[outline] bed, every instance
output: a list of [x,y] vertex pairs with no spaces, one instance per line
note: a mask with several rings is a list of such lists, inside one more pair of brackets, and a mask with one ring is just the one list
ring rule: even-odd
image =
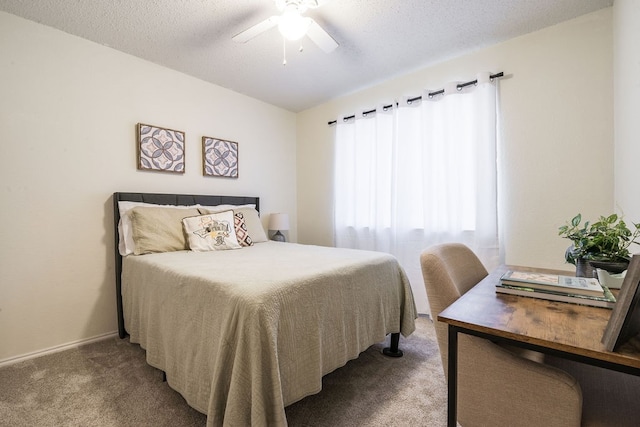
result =
[[[322,376],[342,366],[373,344],[381,342],[391,333],[391,346],[385,349],[385,354],[398,357],[403,354],[398,347],[399,335],[408,336],[414,331],[417,314],[408,279],[394,257],[382,253],[268,241],[258,217],[259,199],[255,197],[129,193],[114,193],[116,284],[119,334],[146,349],[147,363],[165,372],[167,383],[182,395],[190,406],[207,415],[207,426],[274,426],[286,425],[285,407],[322,389]],[[234,214],[237,247],[214,250],[203,249],[153,250],[144,254],[135,253],[156,242],[143,240],[144,233],[138,232],[132,252],[127,253],[126,242],[131,230],[144,229],[143,217],[153,232],[162,221],[144,215],[169,214],[167,218],[182,217],[181,229],[189,230],[189,224]],[[189,248],[195,241],[198,230],[183,234]],[[125,204],[131,209],[121,217]],[[175,219],[165,221],[174,227]],[[126,220],[133,220],[133,224],[123,225]],[[156,208],[152,205],[169,205]]]

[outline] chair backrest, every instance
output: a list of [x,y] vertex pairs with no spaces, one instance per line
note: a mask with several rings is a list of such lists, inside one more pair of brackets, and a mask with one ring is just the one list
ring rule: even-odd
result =
[[463,244],[455,243],[448,243],[432,246],[423,251],[421,255],[421,267],[432,319],[434,323],[444,369],[446,375],[446,369],[448,357],[447,350],[448,337],[446,324],[437,321],[437,315],[489,274],[487,270],[472,250]]
[[[537,427],[577,427],[581,425],[582,397],[580,386],[572,376],[553,367],[522,357],[510,350],[485,339],[458,333],[458,351],[457,388],[458,404],[457,417],[459,424],[468,427],[510,427],[518,425]],[[447,379],[448,343],[448,328],[445,323],[437,321],[437,315],[489,274],[475,254],[467,247],[461,244],[442,244],[426,249],[421,255],[421,267],[442,360],[444,372]]]

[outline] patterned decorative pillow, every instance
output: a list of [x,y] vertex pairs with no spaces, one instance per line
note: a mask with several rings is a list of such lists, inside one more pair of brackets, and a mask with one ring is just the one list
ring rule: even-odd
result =
[[252,246],[253,244],[251,237],[249,236],[243,213],[234,211],[234,223],[235,227],[236,237],[238,241],[241,246]]
[[242,248],[236,237],[234,215],[232,210],[228,211],[205,215],[184,218],[182,221],[185,233],[188,239],[189,247],[192,251],[204,251],[234,249]]
[[[243,205],[241,206],[233,207],[234,212],[240,212],[243,214],[248,233],[253,243],[265,242],[269,241],[264,230],[258,211],[253,207],[247,207],[247,205]],[[215,210],[213,212],[208,208],[204,207],[199,207],[198,209],[201,214],[209,214],[219,212]]]

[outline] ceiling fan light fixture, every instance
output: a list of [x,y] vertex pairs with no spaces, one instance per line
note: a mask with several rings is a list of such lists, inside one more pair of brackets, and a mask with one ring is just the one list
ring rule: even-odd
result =
[[278,28],[283,37],[292,41],[298,40],[305,35],[311,24],[311,19],[301,16],[300,13],[295,5],[288,5],[279,20]]

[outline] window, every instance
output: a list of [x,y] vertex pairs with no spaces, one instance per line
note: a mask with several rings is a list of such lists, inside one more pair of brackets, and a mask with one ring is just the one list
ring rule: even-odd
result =
[[431,98],[425,93],[421,101],[374,113],[336,125],[335,150],[335,246],[390,252],[397,257],[409,276],[420,312],[426,312],[427,304],[419,263],[419,255],[424,248],[437,243],[456,241],[468,244],[489,265],[495,264],[498,256],[496,151],[497,85],[486,76],[478,78],[478,85],[457,90],[455,83],[445,89],[445,93]]

